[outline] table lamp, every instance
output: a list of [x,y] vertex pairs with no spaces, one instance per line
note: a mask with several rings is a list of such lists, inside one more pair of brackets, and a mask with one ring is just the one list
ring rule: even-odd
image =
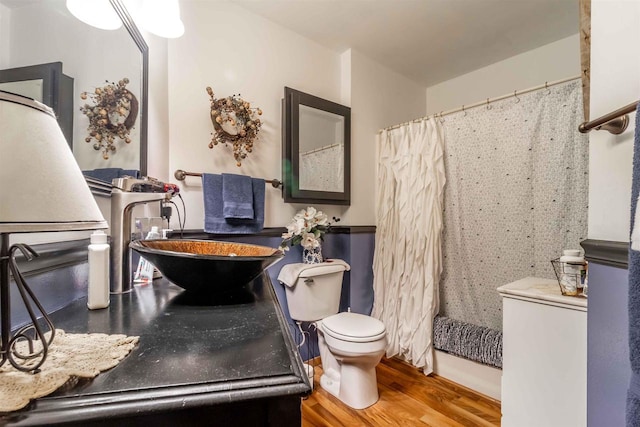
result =
[[[26,244],[9,245],[9,236],[13,233],[23,233],[104,229],[107,225],[89,189],[70,148],[56,120],[53,110],[37,101],[0,90],[0,196],[0,276],[1,366],[8,361],[18,370],[36,373],[46,358],[48,349],[55,334],[55,330],[46,312],[18,270],[14,255],[20,250],[28,261],[37,253]],[[32,322],[16,331],[11,330],[10,271]],[[44,335],[48,327],[50,334]]]

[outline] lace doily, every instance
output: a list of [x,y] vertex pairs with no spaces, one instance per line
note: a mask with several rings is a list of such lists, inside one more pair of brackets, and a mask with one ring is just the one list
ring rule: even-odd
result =
[[55,391],[69,381],[79,378],[95,378],[99,373],[115,367],[135,346],[139,340],[138,336],[112,335],[95,333],[89,334],[66,334],[63,330],[57,329],[46,360],[37,374],[26,373],[17,370],[9,363],[5,363],[0,369],[0,412],[9,412],[23,408],[33,399],[45,396]]

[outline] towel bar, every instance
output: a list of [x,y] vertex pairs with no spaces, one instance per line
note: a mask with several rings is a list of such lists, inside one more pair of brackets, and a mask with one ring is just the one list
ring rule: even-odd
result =
[[[174,176],[177,180],[181,181],[185,180],[186,176],[194,176],[198,177],[202,176],[202,173],[187,172],[179,169],[175,171]],[[278,188],[282,186],[282,182],[281,181],[277,179],[268,180],[264,179],[266,183],[270,183],[274,188]]]
[[629,121],[627,114],[635,111],[639,101],[637,101],[630,104],[594,120],[581,123],[578,129],[581,133],[586,133],[593,129],[600,130],[606,130],[615,135],[621,134],[627,128]]

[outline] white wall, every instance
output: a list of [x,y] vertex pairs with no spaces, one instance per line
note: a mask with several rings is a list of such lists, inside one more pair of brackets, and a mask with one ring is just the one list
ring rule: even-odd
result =
[[147,174],[160,180],[174,182],[175,180],[169,170],[169,112],[167,90],[169,86],[168,77],[168,49],[167,40],[143,31],[143,36],[149,47],[149,78],[148,123]]
[[343,59],[351,64],[351,73],[352,141],[352,187],[351,191],[352,207],[347,218],[348,224],[355,225],[375,224],[375,192],[377,177],[376,136],[379,129],[426,115],[425,114],[425,88],[403,76],[373,61],[356,51],[351,50],[350,60]]
[[[224,2],[182,2],[181,14],[187,32],[180,38],[169,41],[169,77],[170,157],[169,163],[171,175],[177,169],[198,172],[243,174],[268,179],[281,178],[281,100],[284,94],[284,85],[340,103],[340,65],[338,55],[321,46],[230,3]],[[217,98],[240,93],[252,106],[261,108],[263,125],[252,153],[237,167],[230,148],[219,145],[208,149],[213,129],[210,119],[209,98],[206,91],[206,86],[211,86]],[[200,178],[188,178],[180,184],[187,209],[187,228],[202,229],[204,216]],[[284,205],[280,190],[267,185],[265,205],[265,226],[283,226],[301,206]],[[326,208],[330,215],[341,216],[343,210],[339,208]]]
[[427,88],[427,114],[432,114],[472,104],[483,100],[511,93],[515,90],[523,90],[549,82],[580,75],[580,58],[579,35],[575,34],[571,36],[526,52],[463,75],[432,86]]
[[9,62],[10,60],[9,52],[10,24],[10,9],[0,3],[0,69],[10,68]]
[[[596,118],[637,100],[640,96],[640,55],[638,55],[638,41],[640,41],[640,0],[592,0],[591,73],[591,118]],[[602,240],[629,241],[631,186],[633,147],[633,138],[635,114],[630,114],[631,123],[627,131],[618,136],[612,135],[605,131],[594,131],[590,132],[589,238]]]
[[[339,54],[233,4],[226,2],[185,2],[181,4],[186,31],[184,37],[169,41],[169,125],[170,129],[169,166],[171,176],[176,169],[199,172],[244,174],[268,179],[281,177],[282,140],[281,135],[281,100],[286,86],[352,107],[352,203],[350,207],[316,205],[331,216],[338,216],[345,225],[374,224],[375,134],[379,128],[424,114],[424,88],[353,52]],[[263,110],[263,125],[253,151],[238,169],[229,148],[219,146],[209,149],[212,127],[209,117],[209,99],[205,89],[210,85],[217,97],[240,93],[244,99]],[[202,229],[204,218],[201,183],[198,178],[188,178],[180,184],[187,209],[187,228]],[[265,227],[285,226],[302,204],[284,204],[280,190],[266,188]]]

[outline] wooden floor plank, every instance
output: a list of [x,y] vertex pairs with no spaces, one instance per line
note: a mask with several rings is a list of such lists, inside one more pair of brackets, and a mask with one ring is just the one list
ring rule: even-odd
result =
[[444,414],[453,421],[463,425],[474,425],[474,413],[467,413],[459,408],[452,408],[452,402],[455,402],[460,396],[447,397],[443,398],[437,395],[432,395],[428,392],[429,388],[420,385],[407,387],[403,382],[395,382],[390,385],[406,396],[414,399],[420,402],[425,406]]
[[302,427],[329,427],[329,425],[318,415],[308,407],[303,405],[302,412]]
[[372,407],[377,406],[384,410],[388,410],[394,414],[394,419],[401,418],[406,421],[406,425],[415,426],[421,425],[439,427],[459,427],[463,425],[455,421],[438,411],[392,388],[379,383],[379,390],[381,398],[379,402]]
[[[322,372],[322,368],[316,365],[314,380],[314,391],[311,397],[313,397],[317,403],[314,407],[316,412],[320,412],[319,406],[328,411],[334,417],[339,421],[332,424],[326,424],[332,427],[338,427],[343,425],[348,426],[357,425],[367,427],[377,427],[362,411],[355,410],[344,404],[325,390],[321,388],[319,383]],[[309,399],[303,401],[303,406],[306,404]]]
[[377,369],[380,398],[378,402],[370,407],[362,410],[355,410],[345,405],[319,386],[319,381],[322,371],[319,360],[315,361],[315,388],[313,394],[303,401],[302,415],[304,427],[322,427],[363,426],[367,427],[390,426],[452,427],[469,426],[500,426],[500,402],[496,401],[443,378],[432,375],[426,376],[419,370],[400,360],[383,358]]
[[499,422],[501,417],[501,413],[500,408],[496,408],[492,406],[487,406],[476,400],[464,396],[456,400],[458,406],[466,408],[468,412],[472,412],[482,417],[488,421],[493,422]]
[[458,400],[451,402],[444,403],[451,411],[451,415],[455,414],[454,413],[464,417],[468,421],[467,425],[482,427],[491,427],[496,425],[495,423],[482,418],[481,414],[479,415],[475,413],[477,411],[469,410],[468,406],[458,404]]
[[451,389],[454,392],[472,399],[476,399],[478,397],[483,398],[479,401],[481,401],[488,405],[493,406],[499,409],[500,407],[500,402],[494,399],[484,395],[478,393],[468,388],[447,379],[443,377],[436,375],[430,375],[429,378],[432,378],[435,383],[437,383],[443,387]]
[[[495,403],[478,394],[474,394],[467,389],[460,389],[455,383],[451,383],[451,388],[455,388],[464,393],[457,393],[448,387],[449,383],[436,378],[419,373],[413,381],[407,381],[404,374],[398,376],[396,381],[391,384],[392,387],[434,409],[441,413],[445,413],[452,419],[464,425],[478,425],[478,409],[469,405],[468,402],[477,399],[484,402],[487,407],[492,408]],[[486,418],[499,424],[500,416],[496,417],[492,415],[500,412],[499,405]],[[383,366],[379,371],[381,380],[387,375]],[[461,397],[468,400],[460,402]],[[487,412],[491,412],[488,408]]]
[[464,424],[459,423],[442,414],[439,412],[427,407],[424,415],[420,419],[421,423],[420,426],[427,427],[464,427]]
[[393,369],[388,367],[381,363],[376,372],[380,382],[385,382],[391,384],[396,383],[409,394],[409,391],[417,396],[423,395],[428,400],[434,399],[440,401],[453,400],[461,395],[454,392],[438,383],[433,382],[431,378],[425,376],[421,373],[417,373],[412,377],[405,374],[399,373]]

